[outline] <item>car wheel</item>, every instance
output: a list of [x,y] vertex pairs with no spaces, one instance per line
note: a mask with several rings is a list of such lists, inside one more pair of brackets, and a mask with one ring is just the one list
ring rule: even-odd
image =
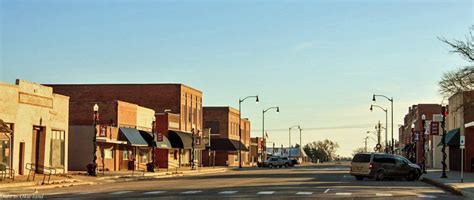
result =
[[384,179],[384,172],[381,170],[377,172],[375,176],[376,181],[383,181]]
[[269,168],[273,168],[273,164],[269,164],[268,166]]
[[419,178],[418,177],[418,176],[416,172],[412,171],[408,174],[407,180],[410,181],[414,181]]
[[355,176],[356,180],[359,180],[360,181],[364,179],[364,177],[360,176]]
[[288,168],[290,166],[287,164],[285,164],[285,168]]

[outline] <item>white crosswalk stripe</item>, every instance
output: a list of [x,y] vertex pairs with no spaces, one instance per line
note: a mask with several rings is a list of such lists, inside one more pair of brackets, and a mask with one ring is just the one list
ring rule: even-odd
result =
[[296,195],[311,195],[314,193],[312,192],[297,192]]
[[195,190],[197,191],[188,191],[180,193],[182,194],[195,194],[203,192],[199,190],[200,191]]
[[238,192],[239,191],[221,191],[223,192],[219,192],[219,194],[234,194]]
[[394,196],[392,194],[386,193],[376,193],[376,196],[387,197]]
[[353,194],[351,193],[336,193],[336,195],[341,196],[349,196]]
[[161,194],[167,192],[165,191],[150,191],[142,193],[146,195],[157,194]]
[[274,191],[261,191],[256,194],[263,195],[269,195],[274,193]]
[[418,195],[419,198],[428,198],[433,199],[438,197],[431,195],[430,195]]
[[113,192],[109,194],[111,195],[118,195],[123,194],[130,193],[133,191],[116,191],[118,192]]

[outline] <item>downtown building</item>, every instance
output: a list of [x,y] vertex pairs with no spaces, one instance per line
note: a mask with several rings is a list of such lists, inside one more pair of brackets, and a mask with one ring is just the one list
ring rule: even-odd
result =
[[[449,101],[447,123],[446,143],[449,148],[449,151],[447,150],[449,160],[448,164],[449,170],[457,171],[461,171],[461,157],[463,157],[464,171],[469,172],[474,172],[474,91],[466,91],[464,92],[460,92],[455,94],[448,99]],[[460,140],[461,136],[465,137],[465,148],[463,151],[460,147]]]
[[[250,148],[250,121],[247,119],[243,119],[239,120],[239,110],[229,107],[204,107],[203,111],[204,127],[210,130],[210,147],[203,154],[203,160],[204,166],[239,166],[239,149],[241,153],[241,159],[242,165],[250,166],[256,161],[255,153],[248,152],[253,148]],[[241,121],[241,140],[239,140],[239,121]]]
[[[146,164],[151,162],[152,153],[151,148],[154,144],[152,134],[155,114],[154,110],[140,106],[135,104],[122,101],[114,100],[115,101],[93,102],[70,102],[70,115],[69,138],[70,142],[76,144],[69,147],[69,169],[79,171],[87,170],[86,166],[92,162],[94,158],[93,152],[94,148],[93,138],[95,133],[96,141],[96,158],[97,170],[102,171],[141,170],[146,169]],[[92,113],[94,105],[97,105],[98,111],[97,121],[95,127],[93,125],[93,115]]]
[[69,145],[68,140],[69,134],[68,130],[69,104],[69,97],[59,94],[53,93],[53,88],[22,80],[16,80],[16,84],[0,83],[0,122],[3,130],[0,133],[0,171],[5,171],[14,175],[23,175],[28,174],[30,170],[39,173],[55,170],[56,173],[67,173],[68,169],[68,149]]
[[[437,104],[417,104],[409,107],[408,112],[404,118],[404,124],[399,127],[399,146],[403,155],[414,163],[421,164],[424,157],[427,168],[441,168],[441,162],[442,158],[440,142],[442,137],[441,124],[433,121],[433,115],[441,115],[441,105]],[[425,124],[424,126],[422,116],[425,115]],[[425,148],[425,153],[423,156],[423,148]],[[423,140],[425,140],[425,146],[423,146]]]
[[[154,111],[156,116],[156,135],[155,140],[157,147],[153,153],[155,156],[155,164],[161,168],[169,168],[189,166],[193,164],[202,165],[202,151],[204,148],[202,144],[203,127],[202,108],[202,92],[198,90],[182,84],[51,84],[55,92],[69,96],[71,101],[77,103],[87,103],[90,105],[101,102],[120,101],[138,105],[144,108],[148,108]],[[84,113],[85,117],[89,116],[89,122],[92,126],[92,118],[93,112],[91,108],[88,109],[90,113]],[[108,119],[101,118],[106,124]],[[121,119],[116,118],[115,124]],[[148,127],[144,126],[146,131]]]

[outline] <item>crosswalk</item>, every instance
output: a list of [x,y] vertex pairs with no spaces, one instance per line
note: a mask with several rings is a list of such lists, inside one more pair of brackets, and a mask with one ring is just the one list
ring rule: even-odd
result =
[[[341,198],[354,196],[359,195],[379,197],[396,197],[396,194],[388,193],[382,193],[362,194],[355,194],[351,192],[335,192],[331,190],[327,189],[323,191],[272,191],[268,190],[262,191],[239,191],[235,190],[213,191],[193,190],[176,192],[176,191],[155,190],[149,191],[133,191],[127,190],[121,191],[117,191],[106,193],[106,195],[117,196],[126,194],[141,195],[177,195],[190,196],[198,194],[202,194],[206,193],[209,195],[219,195],[223,196],[238,195],[248,195],[267,196],[283,194],[290,195],[292,194],[298,196],[326,195],[334,195]],[[434,199],[439,198],[432,194],[414,194],[411,196],[417,197],[421,199]],[[92,192],[83,192],[74,194],[78,195],[90,195],[95,194]],[[59,195],[57,194],[48,194],[51,195]]]

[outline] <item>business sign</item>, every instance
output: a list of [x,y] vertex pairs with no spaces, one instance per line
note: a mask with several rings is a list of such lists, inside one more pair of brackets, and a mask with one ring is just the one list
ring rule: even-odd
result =
[[441,114],[433,114],[433,121],[436,122],[442,122],[443,120],[443,115]]
[[431,135],[439,135],[439,122],[437,122],[433,121],[434,122],[431,122],[430,126],[431,132],[430,130]]
[[211,145],[211,129],[209,128],[207,128],[203,130],[203,136],[202,134],[203,140],[203,142],[206,147],[210,147]]
[[99,137],[107,137],[107,126],[105,125],[100,125]]
[[161,142],[163,141],[163,133],[161,132],[157,132],[156,134],[157,138],[156,136],[156,141]]
[[460,136],[460,149],[465,149],[465,136]]
[[431,120],[426,120],[425,123],[425,128],[424,126],[425,132],[424,134],[426,135],[430,135],[430,132]]

